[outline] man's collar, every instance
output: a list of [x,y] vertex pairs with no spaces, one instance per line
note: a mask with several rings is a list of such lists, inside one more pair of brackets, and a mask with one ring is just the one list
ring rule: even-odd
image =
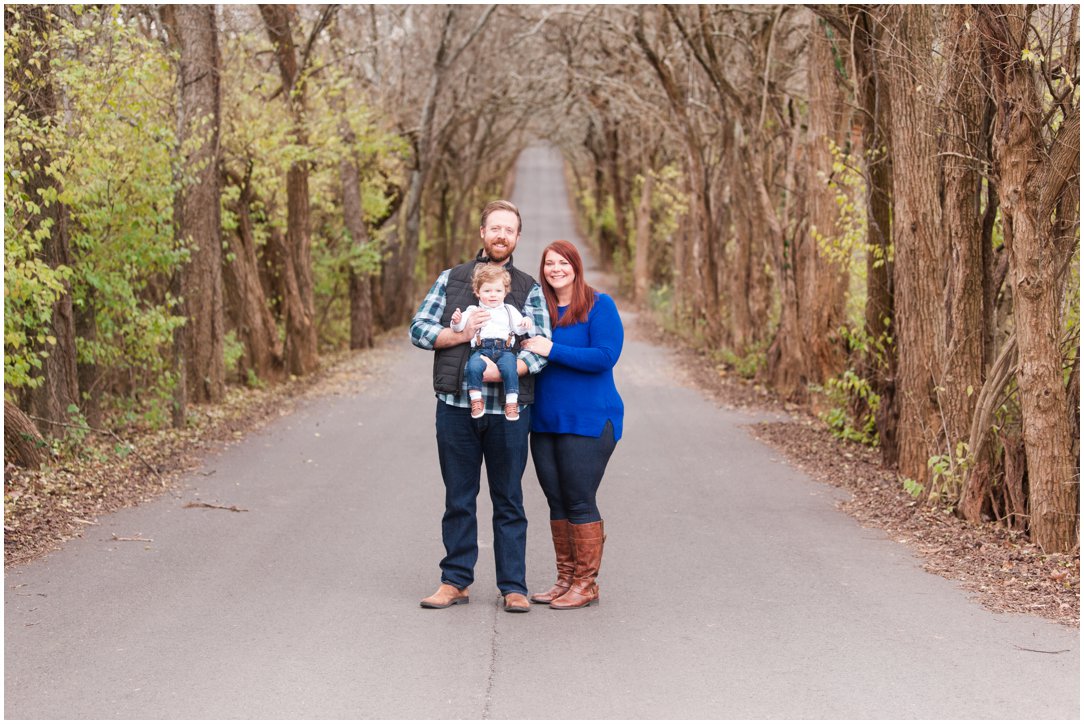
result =
[[[476,261],[482,263],[491,263],[489,257],[486,255],[484,247],[479,250],[476,256]],[[502,266],[509,268],[513,268],[513,255],[509,255],[506,261]]]

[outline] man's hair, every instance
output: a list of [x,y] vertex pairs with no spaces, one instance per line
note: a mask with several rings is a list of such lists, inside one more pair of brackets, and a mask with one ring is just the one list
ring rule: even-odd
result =
[[484,230],[490,214],[495,211],[508,211],[515,214],[518,222],[519,227],[518,231],[522,233],[522,219],[519,210],[512,202],[505,200],[496,200],[488,203],[482,211],[480,227]]
[[472,282],[473,286],[473,291],[477,295],[483,284],[501,281],[507,293],[511,287],[511,276],[504,266],[497,264],[488,264],[478,264],[474,269]]

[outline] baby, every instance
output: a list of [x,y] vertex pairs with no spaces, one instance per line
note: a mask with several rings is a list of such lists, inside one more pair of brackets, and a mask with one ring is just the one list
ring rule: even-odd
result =
[[511,286],[511,275],[502,266],[494,264],[479,264],[474,271],[473,288],[480,305],[470,305],[463,311],[456,309],[451,318],[453,332],[462,332],[473,313],[487,311],[491,315],[471,341],[473,351],[466,365],[466,378],[472,418],[477,419],[484,415],[485,403],[482,394],[482,379],[486,366],[485,357],[491,359],[497,366],[501,374],[505,395],[504,415],[508,421],[519,420],[518,396],[519,384],[516,355],[514,350],[516,334],[531,334],[534,330],[533,323],[512,306],[503,302]]

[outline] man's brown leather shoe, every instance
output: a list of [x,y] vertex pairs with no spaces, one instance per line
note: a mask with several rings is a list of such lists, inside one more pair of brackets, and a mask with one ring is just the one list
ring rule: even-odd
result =
[[453,605],[469,603],[468,587],[461,590],[449,584],[442,583],[435,593],[429,597],[421,600],[420,606],[424,608],[441,609],[449,607]]
[[504,596],[504,611],[509,612],[524,613],[529,612],[530,604],[526,596],[520,593],[510,593]]

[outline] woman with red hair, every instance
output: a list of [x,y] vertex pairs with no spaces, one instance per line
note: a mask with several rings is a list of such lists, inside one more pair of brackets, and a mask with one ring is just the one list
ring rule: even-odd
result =
[[544,249],[539,278],[553,325],[552,339],[536,337],[523,342],[523,348],[548,358],[548,364],[536,379],[535,401],[532,413],[530,445],[536,472],[550,509],[550,524],[556,556],[557,581],[549,591],[533,595],[530,600],[558,609],[582,608],[600,600],[596,581],[605,541],[602,519],[596,504],[596,494],[610,457],[622,433],[623,405],[612,375],[623,346],[623,326],[614,300],[585,283],[582,259],[574,244],[560,239]]

